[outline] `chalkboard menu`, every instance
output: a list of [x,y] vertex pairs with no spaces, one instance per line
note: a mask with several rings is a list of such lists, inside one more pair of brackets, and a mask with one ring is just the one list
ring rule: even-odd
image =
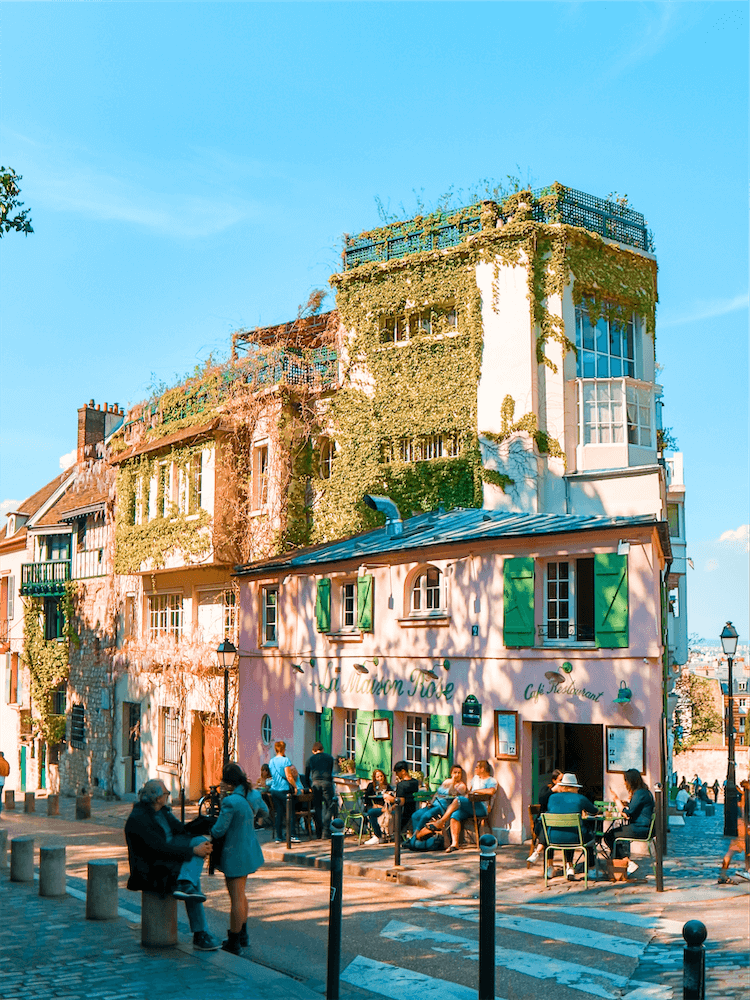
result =
[[634,727],[606,726],[606,735],[607,772],[621,773],[633,768],[640,773],[645,773],[645,727]]
[[469,695],[462,704],[462,717],[461,722],[463,726],[480,727],[482,722],[482,705],[475,696]]

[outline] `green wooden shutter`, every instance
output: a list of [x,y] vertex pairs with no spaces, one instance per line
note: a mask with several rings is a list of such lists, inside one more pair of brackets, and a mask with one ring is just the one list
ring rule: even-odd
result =
[[515,647],[534,646],[534,558],[505,558],[504,563],[504,601],[503,638],[505,647]]
[[597,648],[622,648],[628,646],[628,585],[627,556],[609,553],[595,555],[594,568],[595,594],[595,634]]
[[361,630],[367,632],[373,632],[373,599],[374,579],[372,575],[367,575],[357,578],[357,627]]
[[356,747],[355,760],[357,777],[370,779],[374,769],[381,768],[390,782],[391,778],[392,750],[392,740],[382,741],[375,741],[372,736],[372,720],[387,718],[390,723],[390,731],[393,732],[393,712],[385,710],[367,711],[358,710],[356,726]]
[[316,627],[318,632],[325,633],[330,632],[331,626],[331,580],[328,578],[324,578],[317,581],[316,606],[315,612],[316,616]]
[[332,752],[332,733],[333,709],[324,707],[321,711],[320,734],[320,741],[323,745],[324,751],[329,754]]
[[434,791],[443,781],[449,777],[453,759],[453,715],[445,716],[432,714],[430,718],[430,731],[448,732],[449,736],[448,742],[449,748],[449,757],[442,757],[430,755],[429,766],[429,788]]

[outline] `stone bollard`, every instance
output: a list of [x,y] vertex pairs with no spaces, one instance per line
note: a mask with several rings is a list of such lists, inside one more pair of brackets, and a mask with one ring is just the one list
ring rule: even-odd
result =
[[34,882],[34,838],[30,836],[22,836],[11,839],[11,851],[10,880],[18,882]]
[[141,914],[141,942],[143,947],[169,947],[177,945],[178,941],[177,922],[177,900],[172,896],[161,897],[156,894],[143,891],[142,895]]
[[65,845],[45,845],[40,847],[39,862],[39,896],[54,897],[66,895],[66,850]]
[[88,862],[86,899],[86,919],[93,920],[104,920],[115,919],[118,915],[118,869],[116,861],[106,860],[97,860]]
[[75,816],[76,820],[82,820],[89,819],[91,815],[91,796],[83,790],[76,798]]
[[6,790],[5,793],[5,808],[8,810],[15,810],[15,794],[13,790]]
[[51,794],[47,796],[47,816],[59,816],[59,794]]
[[35,801],[36,801],[34,792],[26,792],[24,802],[24,812],[28,814],[29,813],[35,813]]
[[7,845],[8,833],[7,829],[0,829],[0,870],[4,871],[7,866]]

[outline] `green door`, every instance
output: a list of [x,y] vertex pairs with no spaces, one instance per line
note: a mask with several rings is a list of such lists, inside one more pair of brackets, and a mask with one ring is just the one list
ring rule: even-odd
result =
[[20,753],[20,792],[26,792],[26,746],[22,746]]

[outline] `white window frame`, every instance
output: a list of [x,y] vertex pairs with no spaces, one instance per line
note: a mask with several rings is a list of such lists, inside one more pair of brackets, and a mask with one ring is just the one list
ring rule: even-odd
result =
[[[261,647],[278,647],[278,606],[279,588],[275,586],[261,587]],[[273,594],[273,600],[270,599]]]
[[184,614],[183,595],[180,593],[148,594],[149,620],[149,640],[171,637],[178,641],[183,634],[184,622]]
[[[544,580],[544,645],[564,644],[568,645],[575,640],[576,633],[575,608],[575,560],[571,559],[549,560],[545,565]],[[550,606],[551,601],[554,605],[567,604],[567,616],[558,614],[550,618]],[[560,569],[564,565],[566,577],[560,576]],[[550,625],[556,634],[550,636]],[[550,571],[553,566],[555,570],[553,577]],[[567,596],[562,595],[567,589]],[[557,611],[563,610],[556,606]],[[561,628],[565,632],[560,634]]]
[[341,589],[341,630],[349,632],[357,630],[357,586],[356,579],[342,582]]
[[345,709],[343,731],[344,741],[344,751],[347,758],[356,759],[357,712],[357,710]]
[[237,594],[232,588],[223,590],[224,640],[234,641],[237,634]]
[[430,753],[430,716],[422,714],[406,714],[404,740],[404,758],[407,762],[410,770],[421,770],[427,777],[429,773]]
[[177,708],[170,706],[160,706],[160,730],[159,763],[166,766],[179,766],[181,756],[180,751],[179,714]]
[[325,437],[320,440],[320,452],[319,473],[321,479],[330,479],[333,472],[333,465],[335,461],[338,450],[338,444],[333,439]]
[[628,383],[626,385],[626,412],[628,443],[640,447],[652,449],[656,447],[652,409],[653,392],[649,388]]
[[269,441],[257,442],[253,447],[252,474],[252,500],[253,510],[258,511],[265,510],[268,505],[269,483],[270,453]]
[[[412,578],[409,589],[409,610],[411,616],[418,617],[445,616],[447,608],[445,574],[436,566],[430,564],[419,568]],[[429,584],[428,579],[429,575],[437,572],[438,578],[437,583]]]

